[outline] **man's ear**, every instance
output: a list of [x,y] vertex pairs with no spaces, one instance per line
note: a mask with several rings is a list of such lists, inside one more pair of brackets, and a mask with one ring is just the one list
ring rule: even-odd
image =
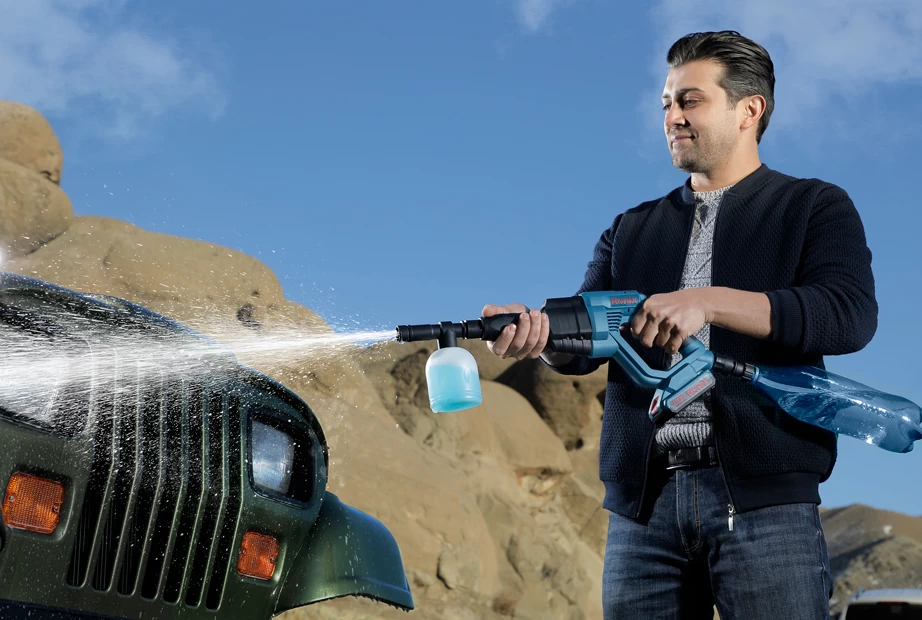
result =
[[760,95],[753,95],[743,98],[740,102],[742,116],[740,124],[740,130],[745,130],[753,127],[757,127],[760,120],[765,110],[766,102],[764,98]]

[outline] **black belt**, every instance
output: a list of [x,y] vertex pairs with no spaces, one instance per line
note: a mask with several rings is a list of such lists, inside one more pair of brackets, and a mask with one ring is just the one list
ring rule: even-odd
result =
[[662,455],[658,459],[658,464],[667,470],[700,468],[705,467],[712,467],[717,465],[717,455],[715,446],[702,446],[700,447],[690,447],[671,450]]

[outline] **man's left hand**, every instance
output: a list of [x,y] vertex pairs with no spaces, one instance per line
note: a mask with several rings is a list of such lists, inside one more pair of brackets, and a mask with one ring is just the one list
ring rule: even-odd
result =
[[648,347],[655,345],[662,347],[671,355],[677,353],[683,342],[687,337],[695,334],[707,323],[711,322],[707,302],[707,289],[685,289],[675,292],[652,295],[647,298],[636,314],[630,325],[631,332],[642,345]]

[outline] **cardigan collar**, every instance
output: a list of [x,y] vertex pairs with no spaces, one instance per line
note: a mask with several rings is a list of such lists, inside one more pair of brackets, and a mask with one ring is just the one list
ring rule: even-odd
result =
[[[767,165],[763,163],[754,171],[739,181],[727,190],[727,194],[731,194],[737,196],[742,196],[748,194],[757,189],[766,181],[769,175],[773,172]],[[681,188],[680,195],[680,200],[687,206],[694,205],[694,192],[691,187],[691,179],[689,177]]]

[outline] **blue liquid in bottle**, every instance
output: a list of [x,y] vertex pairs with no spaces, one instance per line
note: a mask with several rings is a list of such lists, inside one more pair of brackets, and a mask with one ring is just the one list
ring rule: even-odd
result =
[[922,409],[916,404],[902,397],[880,391],[823,369],[807,366],[758,368],[752,383],[775,402],[782,409],[797,419],[834,432],[852,437],[892,452],[907,453],[913,449],[914,442],[922,438]]
[[483,401],[476,362],[470,352],[460,347],[447,347],[438,350],[427,360],[426,373],[431,410],[436,413],[460,411],[478,406]]

